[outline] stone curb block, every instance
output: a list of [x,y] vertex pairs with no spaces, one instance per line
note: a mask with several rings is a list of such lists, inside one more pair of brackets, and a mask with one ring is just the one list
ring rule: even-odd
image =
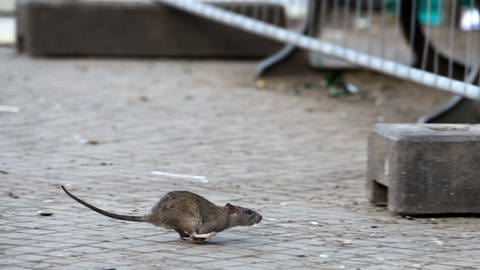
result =
[[367,173],[367,185],[368,199],[373,203],[379,205],[386,205],[390,211],[400,214],[417,215],[448,214],[480,214],[480,125],[426,124],[376,124],[369,138]]

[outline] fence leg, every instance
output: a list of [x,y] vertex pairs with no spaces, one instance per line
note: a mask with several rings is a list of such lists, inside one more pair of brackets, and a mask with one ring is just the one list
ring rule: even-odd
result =
[[417,121],[419,123],[469,123],[473,124],[478,123],[480,119],[478,102],[460,96],[454,95],[451,99],[441,105],[433,110],[419,117]]
[[[265,74],[269,70],[275,66],[286,60],[296,53],[299,49],[294,45],[290,44],[286,44],[281,50],[266,58],[259,63],[256,68],[256,76],[259,77]],[[306,35],[311,36],[316,36],[319,32],[319,27],[318,23],[319,19],[319,15],[322,14],[321,7],[321,1],[309,0],[307,14],[305,21],[301,27],[299,32]]]
[[[400,9],[401,26],[406,40],[412,45],[411,49],[415,55],[415,60],[411,65],[418,68],[422,66],[421,59],[426,59],[425,68],[428,71],[433,72],[435,68],[434,59],[437,55],[438,67],[438,73],[448,77],[449,62],[451,62],[452,68],[452,78],[462,80],[466,71],[465,65],[454,60],[438,51],[434,44],[424,36],[420,22],[416,19],[412,20],[412,16],[418,15],[418,5],[413,6],[413,1],[402,1]],[[480,119],[477,111],[478,103],[474,101],[458,96],[454,95],[451,99],[433,110],[419,117],[417,122],[422,123],[478,123]],[[426,43],[427,45],[426,58],[423,57],[423,49]],[[477,81],[478,73],[472,81]]]

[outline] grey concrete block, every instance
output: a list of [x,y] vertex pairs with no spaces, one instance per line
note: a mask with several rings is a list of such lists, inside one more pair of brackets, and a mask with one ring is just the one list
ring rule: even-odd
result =
[[440,214],[480,214],[480,125],[440,124],[376,124],[369,138],[367,174],[367,190],[369,200],[378,205],[387,205],[389,210],[401,214],[417,215]]
[[[121,1],[97,0],[80,0],[76,1],[64,0],[17,0],[17,43],[19,50],[34,55],[68,56],[73,55],[98,56],[155,56],[178,57],[232,57],[243,58],[264,57],[280,49],[282,44],[263,37],[252,34],[202,18],[175,10],[148,0],[125,0]],[[224,8],[282,26],[285,26],[285,14],[282,6],[268,3],[238,3],[216,2],[215,4]]]

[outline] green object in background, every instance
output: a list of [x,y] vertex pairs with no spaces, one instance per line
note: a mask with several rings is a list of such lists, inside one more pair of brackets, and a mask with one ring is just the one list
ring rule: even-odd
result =
[[391,14],[395,14],[397,9],[397,2],[399,1],[395,0],[384,0],[385,2],[386,11]]
[[477,7],[475,1],[467,0],[462,0],[461,5],[462,7],[473,8],[478,8],[478,5]]
[[418,13],[418,19],[421,24],[434,25],[438,25],[442,24],[445,16],[445,5],[444,0],[421,0],[417,3],[419,4]]

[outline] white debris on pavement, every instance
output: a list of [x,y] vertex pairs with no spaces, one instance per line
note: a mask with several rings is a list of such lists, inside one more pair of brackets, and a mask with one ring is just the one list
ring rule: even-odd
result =
[[169,177],[176,178],[184,178],[197,180],[202,183],[208,183],[209,181],[206,176],[189,175],[185,174],[181,174],[165,172],[157,171],[152,171],[151,174],[156,175]]

